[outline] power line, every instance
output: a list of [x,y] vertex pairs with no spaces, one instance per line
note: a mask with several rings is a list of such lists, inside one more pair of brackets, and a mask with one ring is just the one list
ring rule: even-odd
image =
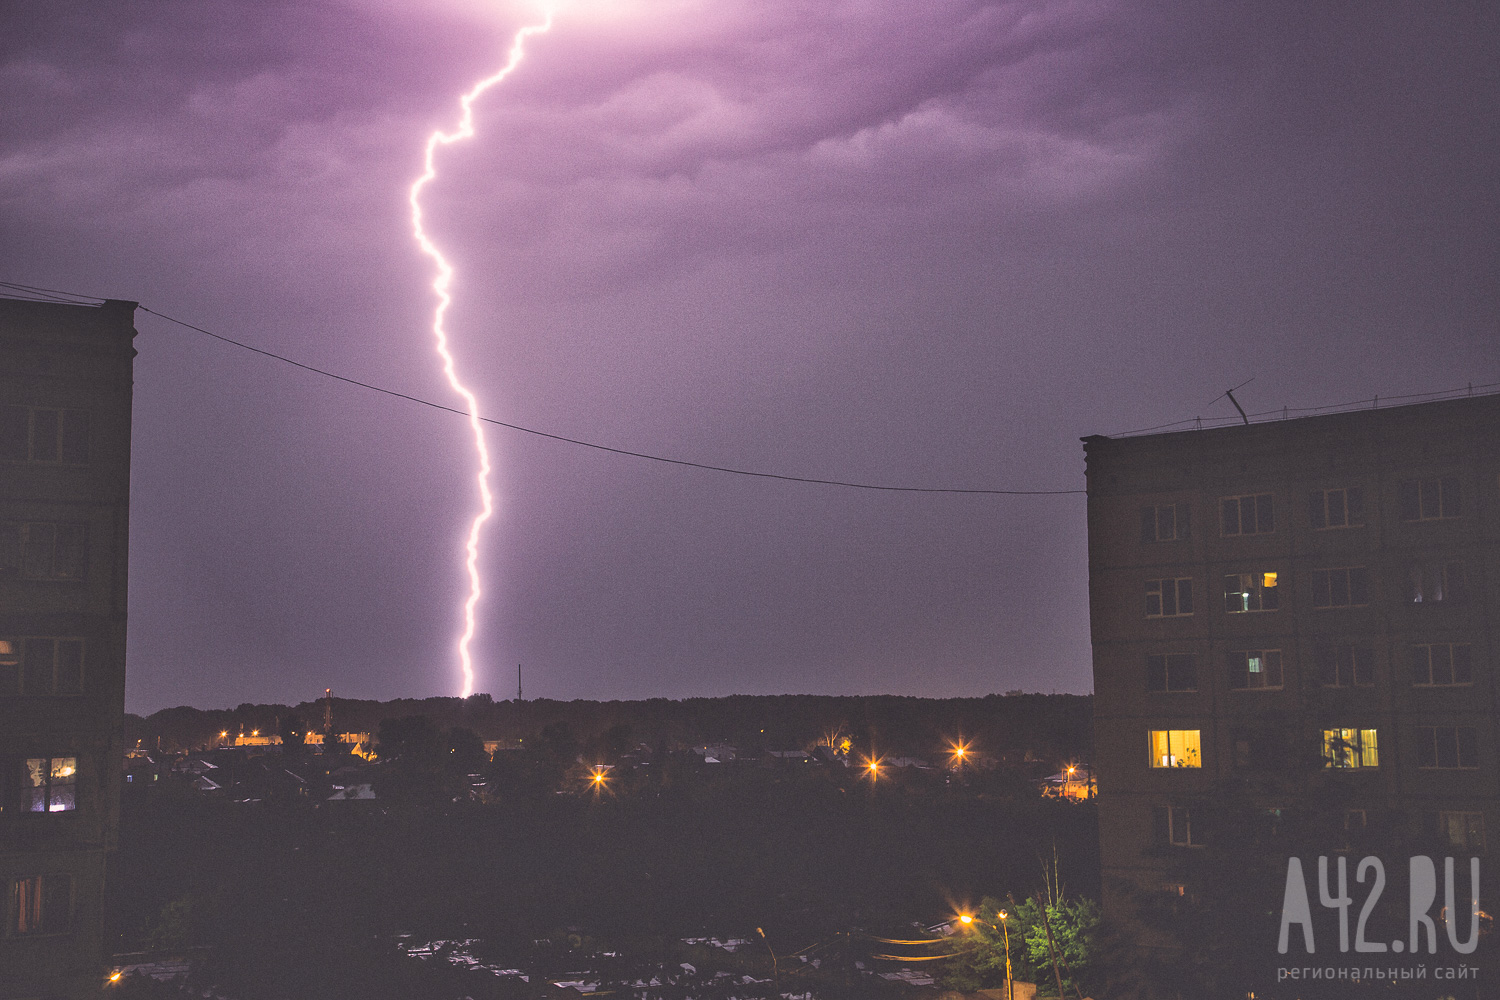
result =
[[[479,417],[485,423],[565,443],[624,456],[708,471],[806,484],[826,485],[873,491],[919,493],[1030,496],[1084,494],[1087,490],[1016,490],[903,486],[867,483],[790,475],[720,466],[629,450],[565,436],[491,418]],[[140,309],[167,321],[251,352],[348,384],[443,411],[467,417],[467,411],[341,375],[213,332],[141,305]]]

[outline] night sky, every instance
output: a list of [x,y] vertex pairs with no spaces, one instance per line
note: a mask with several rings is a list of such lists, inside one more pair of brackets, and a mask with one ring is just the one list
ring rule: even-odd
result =
[[[1082,436],[1234,414],[1219,392],[1253,377],[1239,396],[1252,413],[1499,382],[1500,8],[1488,3],[900,2],[745,0],[562,0],[552,33],[532,39],[520,70],[477,104],[478,139],[445,151],[426,199],[430,231],[459,269],[451,324],[460,366],[490,417],[617,447],[792,475],[917,486],[1081,490]],[[456,406],[431,349],[432,271],[412,242],[405,198],[429,131],[456,123],[458,94],[502,64],[511,33],[537,10],[506,2],[9,2],[0,5],[0,279],[125,299],[354,378]],[[484,535],[478,689],[509,698],[522,661],[530,697],[637,698],[780,692],[952,695],[1090,689],[1084,498],[878,493],[730,476],[623,458],[491,427],[500,510]],[[466,420],[309,374],[137,314],[128,709],[304,700],[323,691],[372,699],[457,693],[463,536],[476,503]]]

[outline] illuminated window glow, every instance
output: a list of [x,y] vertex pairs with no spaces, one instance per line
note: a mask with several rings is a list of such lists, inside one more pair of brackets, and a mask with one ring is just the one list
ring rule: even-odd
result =
[[1229,614],[1278,610],[1279,606],[1278,574],[1274,572],[1258,572],[1260,573],[1227,574],[1223,577],[1225,609]]
[[1377,731],[1373,729],[1331,729],[1323,731],[1323,752],[1325,767],[1340,769],[1371,768],[1379,766]]
[[1151,759],[1151,767],[1156,768],[1201,768],[1200,730],[1164,730],[1150,732],[1149,736]]
[[1228,652],[1228,659],[1231,688],[1237,690],[1268,689],[1280,689],[1283,685],[1282,655],[1280,650],[1239,650]]
[[25,763],[24,790],[26,797],[26,810],[33,812],[62,812],[76,810],[77,761],[75,757],[29,758]]

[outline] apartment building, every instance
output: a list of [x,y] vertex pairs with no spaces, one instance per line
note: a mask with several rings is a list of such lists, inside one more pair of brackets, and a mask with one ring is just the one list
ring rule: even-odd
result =
[[110,300],[96,307],[0,299],[0,1000],[48,1000],[99,995],[107,959],[103,915],[106,855],[116,844],[123,746],[128,518],[134,303]]
[[1173,861],[1209,842],[1216,797],[1226,787],[1254,787],[1270,813],[1284,808],[1337,810],[1325,827],[1356,836],[1376,822],[1462,857],[1500,845],[1500,735],[1496,713],[1497,610],[1500,606],[1500,396],[1490,395],[1176,433],[1085,439],[1098,798],[1106,912],[1125,918],[1142,893],[1191,894]]

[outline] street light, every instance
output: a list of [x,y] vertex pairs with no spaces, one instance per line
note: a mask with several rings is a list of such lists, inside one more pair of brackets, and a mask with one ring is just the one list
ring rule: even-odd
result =
[[[1007,1000],[1014,1000],[1012,969],[1008,937],[1008,911],[1001,909],[996,913],[1000,921],[999,927],[1002,931],[1006,957],[1006,976]],[[975,921],[975,917],[967,913],[961,913],[958,919],[963,925],[972,925]],[[998,925],[984,921],[993,928]]]

